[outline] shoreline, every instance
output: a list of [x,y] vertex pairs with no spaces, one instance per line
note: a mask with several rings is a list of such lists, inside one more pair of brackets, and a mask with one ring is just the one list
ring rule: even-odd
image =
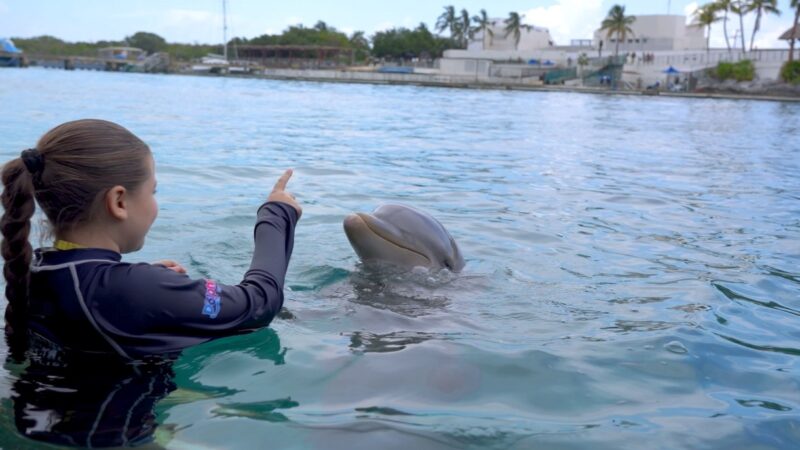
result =
[[[800,103],[800,96],[765,94],[747,94],[731,92],[679,92],[636,90],[617,90],[606,88],[557,85],[546,85],[538,80],[530,80],[522,82],[506,78],[481,78],[446,75],[413,73],[409,74],[384,73],[367,71],[321,70],[301,69],[267,69],[262,73],[237,73],[217,74],[197,72],[167,72],[162,75],[196,76],[204,77],[276,80],[285,81],[303,81],[307,82],[430,87],[456,89],[575,93],[585,94],[701,99],[753,100],[792,103]],[[46,69],[41,65],[31,67]]]
[[428,87],[481,90],[499,90],[541,92],[559,92],[604,95],[618,95],[674,98],[748,100],[800,103],[800,96],[785,96],[766,94],[742,94],[730,92],[675,92],[636,90],[616,90],[601,88],[555,85],[546,85],[539,83],[514,83],[507,79],[481,79],[423,74],[394,74],[370,72],[282,69],[273,69],[272,73],[254,74],[213,74],[178,72],[173,74],[188,76],[221,77],[291,81],[300,81],[324,83],[333,83]]

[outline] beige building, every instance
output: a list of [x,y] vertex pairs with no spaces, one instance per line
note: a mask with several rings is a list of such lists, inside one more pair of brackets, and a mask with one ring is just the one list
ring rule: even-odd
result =
[[532,27],[529,29],[521,29],[519,45],[515,49],[515,41],[513,33],[506,36],[505,24],[504,19],[491,19],[491,28],[492,34],[487,33],[484,35],[483,31],[477,32],[473,38],[469,41],[467,51],[480,51],[484,50],[489,51],[526,51],[542,49],[553,47],[554,43],[548,29],[540,27]]
[[[687,16],[679,15],[637,15],[635,22],[630,26],[634,33],[627,36],[624,42],[620,42],[619,47],[620,52],[643,52],[666,51],[699,50],[706,48],[706,40],[704,34],[704,28],[687,25]],[[602,41],[604,51],[615,51],[617,36],[608,37],[607,31],[598,29],[594,34],[593,46],[597,49]]]

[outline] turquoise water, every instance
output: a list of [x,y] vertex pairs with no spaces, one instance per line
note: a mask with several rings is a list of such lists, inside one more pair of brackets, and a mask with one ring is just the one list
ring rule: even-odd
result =
[[[67,120],[93,116],[120,122],[151,145],[157,161],[160,213],[144,249],[126,260],[177,259],[194,275],[236,284],[248,265],[255,210],[284,168],[296,169],[290,188],[305,206],[287,279],[287,311],[269,329],[187,350],[174,367],[177,390],[158,403],[156,443],[171,448],[598,448],[795,448],[800,439],[800,136],[800,104],[723,100],[696,100],[332,84],[28,69],[0,71],[2,160],[16,156],[50,127]],[[436,216],[458,241],[468,265],[459,276],[420,273],[380,276],[361,267],[342,230],[341,220],[351,211],[369,211],[383,202],[409,203]],[[0,434],[3,447],[36,446],[15,429],[10,398],[17,372],[7,366],[0,381]]]

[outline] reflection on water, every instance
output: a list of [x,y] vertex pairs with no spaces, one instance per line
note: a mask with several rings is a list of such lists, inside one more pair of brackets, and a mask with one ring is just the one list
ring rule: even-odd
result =
[[52,444],[87,447],[137,446],[152,441],[157,426],[154,408],[156,403],[175,389],[172,361],[168,359],[143,363],[121,362],[118,357],[81,354],[66,351],[43,338],[33,335],[24,361],[7,361],[7,369],[20,368],[12,389],[11,399],[15,426],[19,433],[32,439]]
[[[154,420],[142,412],[142,430],[156,428],[156,442],[167,447],[260,448],[267,443],[278,448],[599,448],[736,448],[794,449],[800,440],[800,327],[800,146],[796,142],[800,104],[766,102],[651,98],[304,83],[237,79],[31,70],[4,72],[0,103],[16,107],[2,122],[3,160],[17,155],[51,125],[83,115],[122,122],[150,144],[157,162],[160,214],[141,253],[124,256],[128,261],[176,259],[197,276],[236,284],[248,266],[254,211],[284,167],[296,169],[290,186],[305,206],[287,279],[285,310],[271,328],[190,349],[173,363],[175,389],[154,405]],[[369,210],[382,203],[407,203],[436,215],[458,242],[468,265],[458,276],[382,273],[360,265],[341,227],[350,211]],[[0,447],[17,448],[31,442],[15,430],[13,401],[26,367],[8,363],[0,380]]]

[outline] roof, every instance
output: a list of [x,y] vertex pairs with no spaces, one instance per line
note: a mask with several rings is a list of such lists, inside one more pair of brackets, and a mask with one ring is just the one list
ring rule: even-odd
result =
[[800,25],[797,26],[789,29],[785,32],[778,38],[781,40],[785,40],[800,39]]
[[349,51],[353,49],[346,47],[328,46],[308,45],[240,45],[236,46],[236,50],[267,50],[271,51],[276,50],[289,50],[294,51],[317,50],[330,50]]
[[133,47],[123,47],[116,46],[112,47],[107,47],[99,49],[99,51],[126,51],[141,52],[145,51],[141,49]]

